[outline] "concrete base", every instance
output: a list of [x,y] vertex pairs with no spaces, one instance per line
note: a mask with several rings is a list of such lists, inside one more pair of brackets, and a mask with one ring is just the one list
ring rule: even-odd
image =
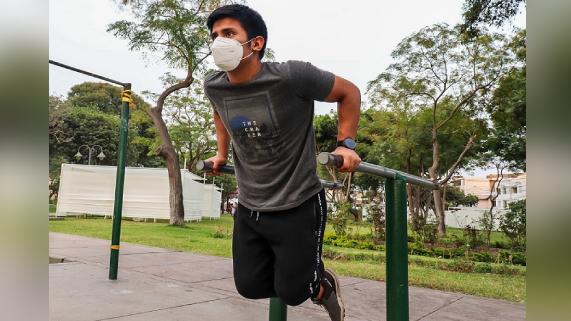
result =
[[[268,321],[268,300],[250,300],[243,298],[236,292],[232,276],[232,259],[209,256],[126,243],[121,243],[118,280],[112,281],[108,280],[110,241],[57,233],[50,233],[50,256],[64,259],[63,263],[50,264],[49,274],[50,290],[50,321],[84,321],[107,320],[127,321],[214,320],[249,321]],[[414,287],[410,287],[410,320],[525,320],[525,305],[504,301]],[[385,320],[385,283],[357,278],[341,277],[342,292],[347,312],[346,321],[362,321]],[[288,321],[305,321],[310,320],[329,321],[327,313],[320,307],[308,301],[299,306],[288,308]]]

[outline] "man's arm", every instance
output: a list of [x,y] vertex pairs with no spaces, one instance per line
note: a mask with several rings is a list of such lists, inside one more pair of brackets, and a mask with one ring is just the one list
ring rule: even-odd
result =
[[213,112],[213,117],[215,125],[217,142],[217,152],[216,156],[210,158],[206,161],[213,161],[213,168],[212,175],[216,176],[220,175],[219,168],[221,165],[225,165],[227,162],[230,139],[230,136],[227,131],[222,122],[219,115],[215,109]]
[[[335,76],[334,84],[332,90],[325,99],[326,102],[337,102],[338,120],[338,127],[337,142],[349,138],[355,139],[357,134],[357,129],[360,116],[361,97],[359,89],[351,82],[338,76]],[[344,161],[343,165],[339,171],[354,171],[361,161],[360,157],[352,150],[342,147],[337,147],[333,153],[339,155],[343,156]]]

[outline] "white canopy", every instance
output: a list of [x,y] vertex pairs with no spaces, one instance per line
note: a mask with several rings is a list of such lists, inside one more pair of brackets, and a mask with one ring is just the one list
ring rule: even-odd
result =
[[[75,213],[113,216],[113,211],[116,171],[116,167],[112,166],[80,165],[76,164],[62,164],[56,216],[63,216],[67,213]],[[125,178],[122,217],[169,219],[169,191],[168,174],[166,168],[150,168],[126,167]],[[186,221],[199,220],[203,217],[220,218],[221,193],[216,186],[199,183],[203,178],[185,170],[181,170],[183,190],[183,201]]]

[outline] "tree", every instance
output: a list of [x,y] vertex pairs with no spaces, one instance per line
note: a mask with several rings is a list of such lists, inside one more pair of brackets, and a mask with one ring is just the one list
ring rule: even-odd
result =
[[184,212],[179,157],[174,146],[163,116],[164,105],[168,97],[179,90],[190,87],[195,80],[195,75],[205,71],[203,62],[209,55],[208,45],[210,40],[209,33],[206,27],[206,20],[209,13],[212,9],[226,2],[224,1],[139,0],[128,5],[134,17],[134,21],[121,20],[109,25],[108,31],[118,37],[129,41],[130,50],[148,53],[160,54],[163,60],[172,68],[179,70],[184,70],[186,75],[183,80],[169,86],[158,96],[154,105],[146,110],[153,120],[161,143],[156,148],[156,153],[162,157],[166,162],[169,178],[170,225],[184,225]]
[[526,242],[526,199],[522,200],[516,201],[509,204],[509,211],[503,215],[500,221],[500,229],[509,237],[512,242],[513,246],[525,246]]
[[[129,150],[132,151],[127,159],[129,166],[138,166],[153,167],[162,166],[164,163],[154,152],[152,147],[157,145],[158,139],[152,120],[145,110],[151,106],[135,93],[132,97],[135,104],[135,108],[131,110],[129,126],[135,128],[134,134],[129,136]],[[120,113],[122,88],[108,83],[96,82],[85,82],[73,86],[67,96],[66,105],[74,107],[87,107],[111,115],[119,117]],[[84,143],[91,143],[87,141]]]
[[455,186],[448,186],[447,190],[446,199],[446,207],[451,206],[455,207],[460,206],[465,206],[469,207],[473,206],[477,204],[479,200],[477,196],[472,194],[467,195],[461,190]]
[[[482,117],[483,107],[491,98],[491,93],[510,65],[510,56],[506,49],[503,35],[484,32],[470,40],[459,33],[459,28],[454,28],[442,23],[426,27],[401,41],[392,53],[395,62],[369,84],[368,91],[371,95],[371,101],[378,106],[390,108],[396,101],[415,109],[430,110],[431,126],[430,130],[432,163],[428,170],[429,177],[443,188],[464,162],[465,157],[476,143],[478,137],[477,128],[460,128],[459,132],[466,136],[462,150],[454,156],[455,160],[443,170],[442,156],[450,151],[442,149],[442,140],[454,137],[441,135],[444,130],[457,120],[458,113],[462,112],[475,118]],[[438,220],[438,233],[443,236],[446,232],[444,221],[443,190],[439,189],[432,192],[435,212]]]
[[493,98],[486,107],[492,122],[491,134],[487,143],[487,149],[491,151],[493,156],[502,160],[512,170],[526,170],[526,63],[525,59],[526,55],[526,30],[520,30],[512,39],[508,47],[516,58],[516,66],[503,76],[493,94]]
[[[216,151],[215,128],[212,116],[212,108],[208,99],[204,94],[201,81],[192,84],[190,87],[179,90],[170,95],[165,104],[165,114],[168,115],[167,124],[169,131],[175,150],[179,156],[179,161],[185,162],[187,169],[194,172],[197,162],[214,155]],[[172,75],[168,74],[162,79],[166,86],[172,85],[181,81]]]
[[483,25],[491,25],[499,27],[503,25],[505,21],[513,17],[519,13],[522,3],[525,3],[525,0],[465,0],[463,7],[463,14],[464,22],[461,26],[461,31],[471,37],[477,36],[480,32],[479,28]]

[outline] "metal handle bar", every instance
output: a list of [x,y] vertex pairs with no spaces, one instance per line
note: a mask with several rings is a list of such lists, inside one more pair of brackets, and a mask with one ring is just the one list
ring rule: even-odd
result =
[[[213,163],[209,161],[199,160],[196,165],[196,169],[200,171],[211,172],[213,167]],[[331,189],[340,189],[344,186],[343,185],[337,182],[333,182],[324,180],[320,180],[322,184],[322,186]],[[222,165],[219,169],[221,173],[230,174],[235,174],[235,171],[234,166],[230,165]]]
[[[427,179],[417,176],[385,167],[364,162],[361,162],[356,171],[380,176],[391,179],[396,179],[398,175],[404,177],[407,183],[418,185],[432,189],[439,189],[439,184]],[[326,165],[338,168],[342,166],[343,162],[343,156],[332,154],[331,153],[323,152],[318,155],[318,162],[323,165]]]

